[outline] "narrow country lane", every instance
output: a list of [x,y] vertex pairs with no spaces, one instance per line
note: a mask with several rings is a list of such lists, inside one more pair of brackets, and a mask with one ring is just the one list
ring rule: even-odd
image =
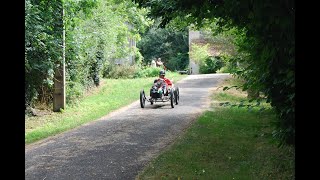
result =
[[190,75],[186,78],[175,84],[180,88],[180,103],[171,109],[170,102],[162,103],[157,102],[153,105],[147,102],[145,108],[141,109],[139,101],[133,103],[102,118],[61,134],[26,146],[25,153],[25,179],[29,180],[86,179],[101,179],[124,180],[134,179],[147,163],[154,158],[169,145],[193,122],[200,113],[209,108],[210,102],[210,91],[217,87],[217,83],[230,76],[227,74],[209,74],[205,75]]

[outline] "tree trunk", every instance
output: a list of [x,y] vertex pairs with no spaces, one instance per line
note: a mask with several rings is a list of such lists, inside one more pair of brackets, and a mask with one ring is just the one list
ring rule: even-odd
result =
[[62,5],[62,12],[61,16],[62,26],[62,49],[62,62],[60,62],[60,65],[55,69],[54,80],[54,84],[53,103],[53,110],[54,112],[58,112],[62,109],[65,109],[66,101],[66,97],[65,78],[65,32],[63,19],[64,15],[64,10]]

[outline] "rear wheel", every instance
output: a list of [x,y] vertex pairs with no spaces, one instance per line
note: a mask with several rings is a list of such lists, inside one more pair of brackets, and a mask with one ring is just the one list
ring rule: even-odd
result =
[[179,101],[179,89],[178,86],[175,90],[175,94],[174,92],[175,96],[175,104],[178,105]]
[[170,90],[170,95],[171,107],[174,108],[174,99],[175,101],[173,89]]
[[146,100],[144,90],[141,90],[140,93],[140,102],[141,108],[144,108],[145,106],[145,98]]

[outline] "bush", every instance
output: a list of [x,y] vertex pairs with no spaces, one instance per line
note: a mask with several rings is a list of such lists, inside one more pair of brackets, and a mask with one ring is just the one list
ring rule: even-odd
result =
[[159,75],[159,71],[162,69],[158,67],[150,67],[146,66],[144,67],[141,69],[140,69],[137,71],[136,72],[134,76],[134,78],[138,78],[151,77],[157,77]]
[[151,67],[147,66],[139,67],[142,65],[129,65],[123,64],[125,65],[109,65],[108,68],[105,69],[103,73],[103,77],[108,78],[112,78],[116,79],[123,78],[138,78],[153,77],[157,77],[159,73],[159,71],[163,68],[157,67]]
[[144,58],[140,52],[141,51],[137,51],[135,55],[135,62],[137,65],[141,65],[144,59]]
[[84,89],[84,87],[81,83],[69,81],[67,84],[66,93],[66,102],[67,104],[71,104],[77,102],[77,100],[78,100],[82,97],[83,97],[85,87]]
[[104,73],[104,77],[109,78],[117,79],[122,78],[126,79],[127,78],[134,78],[135,74],[137,70],[137,68],[136,66],[132,66],[127,64],[123,64],[121,65],[112,65],[107,68]]
[[213,56],[211,56],[207,57],[204,61],[205,62],[201,62],[200,65],[199,69],[200,73],[206,74],[211,73],[216,73],[220,68],[224,66],[224,62],[223,62],[221,57],[217,56],[211,57]]
[[238,56],[234,56],[222,55],[221,57],[224,64],[224,65],[219,71],[219,72],[224,73],[229,73],[233,74],[237,72],[239,70],[240,70],[237,63],[238,62],[240,61],[240,57]]

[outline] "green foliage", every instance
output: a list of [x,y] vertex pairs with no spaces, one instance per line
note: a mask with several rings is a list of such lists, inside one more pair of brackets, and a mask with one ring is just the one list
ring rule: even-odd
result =
[[[199,65],[199,69],[200,73],[214,73],[218,71],[229,72],[237,68],[237,62],[235,65],[231,59],[236,57],[239,53],[237,52],[234,43],[235,39],[235,33],[238,30],[234,28],[221,32],[217,32],[217,22],[214,20],[209,26],[200,29],[202,39],[206,44],[202,42],[194,43],[191,44],[191,52],[189,52],[191,58]],[[210,55],[214,52],[214,56]],[[223,69],[219,71],[222,67]],[[192,29],[194,28],[189,27]]]
[[198,65],[199,63],[199,72],[204,74],[215,73],[222,67],[224,66],[224,63],[221,57],[217,56],[211,56],[209,52],[209,44],[202,45],[200,44],[192,44],[191,53],[190,51],[190,56]]
[[[77,72],[82,76],[78,80],[84,82],[92,79],[97,87],[100,83],[100,79],[102,75],[108,76],[114,76],[118,78],[122,77],[126,77],[121,70],[131,68],[119,68],[113,65],[117,59],[125,58],[131,55],[138,57],[137,62],[139,64],[142,58],[139,53],[138,49],[128,47],[128,38],[137,41],[141,39],[139,33],[145,32],[146,26],[151,25],[151,21],[145,17],[147,10],[142,8],[137,8],[137,5],[129,1],[116,0],[105,2],[107,1],[101,1],[96,1],[95,8],[88,13],[81,10],[72,19],[82,18],[77,20],[77,26],[70,29],[70,42],[75,43],[70,45],[72,52],[67,60],[70,64],[75,63],[78,70],[73,72]],[[117,69],[111,70],[114,66]],[[72,14],[73,10],[69,12]]]
[[122,64],[124,65],[110,65],[106,71],[104,73],[104,77],[108,78],[117,79],[118,79],[122,78],[120,79],[134,78],[135,74],[137,70],[137,66],[133,66],[126,64]]
[[62,6],[61,1],[54,0],[46,3],[45,1],[33,1],[27,0],[25,3],[25,71],[25,106],[33,106],[35,101],[41,101],[45,103],[51,100],[51,95],[53,91],[53,75],[56,64],[62,60],[61,56],[62,52],[62,20],[60,15],[62,12]]
[[202,64],[201,62],[199,69],[200,73],[207,74],[211,73],[215,73],[222,67],[223,67],[224,64],[221,58],[222,57],[216,56],[214,57],[210,56],[206,58]]
[[278,129],[274,134],[281,139],[282,143],[295,144],[295,3],[293,0],[251,1],[239,1],[235,0],[219,1],[190,1],[178,0],[158,1],[138,0],[137,2],[144,7],[150,7],[151,15],[157,18],[161,17],[162,21],[160,25],[164,26],[177,17],[190,17],[184,19],[195,26],[200,27],[212,25],[212,29],[222,33],[225,29],[236,28],[234,35],[237,36],[236,43],[241,56],[234,59],[242,66],[234,74],[244,78],[246,82],[243,90],[250,89],[263,92],[275,110],[279,118]]
[[217,24],[216,25],[217,22],[215,20],[211,23],[215,25],[212,28],[212,25],[200,29],[202,35],[205,41],[211,45],[212,47],[221,53],[228,55],[233,56],[237,54],[237,50],[235,45],[234,42],[236,37],[234,33],[238,31],[237,28],[225,29],[221,32],[218,31]]
[[[67,89],[67,102],[70,103],[78,98],[86,90],[94,86],[98,86],[104,70],[118,58],[125,58],[131,55],[136,55],[138,58],[136,63],[141,63],[143,57],[139,53],[138,49],[128,47],[128,38],[137,41],[141,40],[140,33],[144,32],[153,22],[145,16],[149,11],[144,8],[138,8],[136,4],[131,1],[119,0],[112,0],[108,1],[100,0],[69,0],[59,1],[55,0],[51,1],[27,0],[25,4],[25,98],[26,106],[31,106],[36,102],[41,100],[47,103],[52,103],[53,82],[54,72],[58,65],[62,60],[62,29],[64,24],[66,35],[65,39],[66,49],[65,57]],[[62,20],[62,6],[64,10],[64,17]]]
[[196,44],[192,44],[191,46],[190,57],[198,64],[200,64],[204,62],[206,58],[207,59],[210,56],[209,51],[209,44],[201,45]]
[[138,71],[135,73],[134,77],[138,78],[153,77],[157,77],[159,75],[159,71],[162,69],[158,67],[151,67],[145,66],[143,67]]
[[70,82],[67,82],[66,96],[66,100],[67,104],[71,104],[75,103],[79,101],[79,99],[83,97],[85,91],[84,91],[85,89],[81,83],[69,81]]
[[222,61],[224,65],[218,72],[224,73],[228,73],[235,74],[239,71],[242,71],[242,68],[239,62],[240,62],[240,58],[241,58],[239,54],[232,56],[227,54],[223,54],[220,56]]
[[104,73],[104,77],[109,78],[116,79],[120,79],[120,78],[124,79],[131,78],[141,78],[152,77],[156,77],[159,75],[159,71],[162,69],[159,67],[141,66],[136,65],[132,66],[132,65],[125,64],[123,65],[111,65],[107,68],[105,69]]
[[141,40],[137,44],[137,46],[140,50],[144,58],[143,64],[148,65],[153,60],[160,57],[165,66],[172,71],[177,70],[185,69],[188,65],[189,60],[188,53],[189,49],[188,44],[188,32],[186,28],[182,31],[178,31],[173,29],[166,28],[168,29],[160,29],[153,26],[149,31],[144,34]]
[[140,51],[136,51],[135,56],[135,64],[140,65],[142,65],[144,58],[141,53]]

